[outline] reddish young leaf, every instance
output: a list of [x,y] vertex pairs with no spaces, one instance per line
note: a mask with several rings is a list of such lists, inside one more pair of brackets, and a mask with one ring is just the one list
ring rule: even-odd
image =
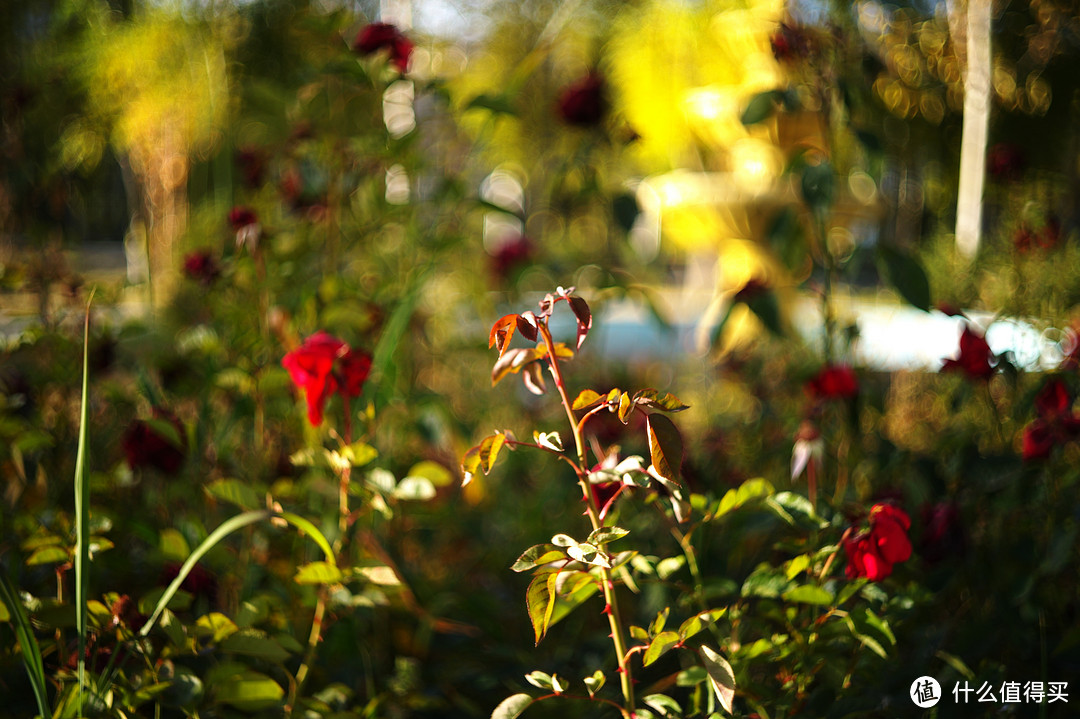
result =
[[576,346],[579,351],[592,325],[592,316],[589,308],[585,300],[577,296],[571,296],[567,298],[571,308],[577,319],[577,340]]
[[499,319],[493,326],[489,335],[489,348],[495,346],[499,352],[500,359],[508,347],[511,340],[517,324],[518,315],[514,314],[509,314]]
[[524,337],[530,341],[536,341],[538,336],[538,326],[539,322],[535,314],[531,310],[516,316],[516,325],[517,329]]
[[679,469],[681,465],[683,452],[683,445],[681,437],[675,425],[665,415],[655,414],[649,414],[647,421],[647,428],[652,465],[660,476],[672,482],[677,482]]

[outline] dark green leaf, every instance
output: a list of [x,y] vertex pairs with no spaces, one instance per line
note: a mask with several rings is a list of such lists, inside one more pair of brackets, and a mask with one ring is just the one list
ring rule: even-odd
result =
[[783,99],[783,92],[772,90],[756,94],[750,101],[740,117],[742,124],[748,126],[759,123],[771,116],[775,110],[777,103]]
[[497,95],[479,94],[467,103],[464,109],[467,110],[479,108],[488,110],[497,115],[502,114],[516,116],[518,112],[511,99],[504,95]]
[[825,159],[815,165],[807,165],[801,172],[801,189],[803,199],[817,217],[824,218],[828,213],[834,201],[836,178],[831,164]]
[[629,232],[632,228],[640,212],[640,208],[634,195],[630,193],[623,193],[615,196],[612,201],[612,211],[614,218],[621,229],[625,232]]
[[920,262],[913,256],[888,245],[880,245],[878,258],[882,273],[908,303],[924,311],[929,311],[931,301],[929,283],[927,276]]

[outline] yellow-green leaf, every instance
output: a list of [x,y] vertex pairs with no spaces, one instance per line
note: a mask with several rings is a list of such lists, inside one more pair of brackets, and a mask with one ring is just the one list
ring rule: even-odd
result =
[[312,562],[299,568],[294,578],[298,584],[306,584],[310,585],[319,584],[332,584],[340,582],[343,576],[341,570],[334,565],[328,562]]

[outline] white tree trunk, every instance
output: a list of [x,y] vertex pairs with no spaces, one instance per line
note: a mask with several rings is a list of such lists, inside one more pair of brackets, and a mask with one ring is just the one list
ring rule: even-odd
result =
[[[955,236],[958,252],[969,258],[975,255],[980,243],[988,129],[991,101],[991,0],[968,0],[966,11],[966,54],[965,95]],[[963,3],[953,0],[956,14],[963,13]],[[954,42],[962,42],[954,33]]]

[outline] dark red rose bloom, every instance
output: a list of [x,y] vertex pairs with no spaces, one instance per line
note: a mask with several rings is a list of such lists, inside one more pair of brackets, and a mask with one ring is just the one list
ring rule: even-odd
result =
[[208,250],[200,250],[189,254],[185,257],[184,270],[188,278],[200,282],[205,285],[210,285],[216,280],[220,273],[220,269],[212,253]]
[[244,179],[244,184],[252,190],[262,185],[265,177],[266,157],[262,151],[252,148],[243,148],[236,151],[234,161]]
[[1072,411],[1073,401],[1063,381],[1057,377],[1052,377],[1046,383],[1035,399],[1036,418],[1024,430],[1022,444],[1022,455],[1025,460],[1044,459],[1050,455],[1054,447],[1080,436],[1080,417]]
[[529,262],[533,255],[533,244],[528,238],[520,236],[505,241],[498,248],[492,257],[491,263],[493,272],[496,277],[503,280],[508,279],[513,271]]
[[[143,420],[136,420],[131,423],[122,438],[122,447],[129,465],[132,469],[141,468],[154,468],[165,474],[174,475],[179,471],[187,452],[187,439],[183,425],[174,414],[165,409],[155,407],[153,411],[153,423]],[[175,430],[175,436],[168,436],[162,429],[162,425],[171,425]]]
[[848,562],[845,575],[850,579],[865,577],[873,581],[879,581],[889,576],[892,572],[893,566],[910,558],[912,548],[906,532],[910,529],[910,519],[904,511],[891,504],[877,504],[872,507],[869,517],[870,528],[844,540],[843,545]]
[[971,379],[978,379],[987,380],[993,374],[994,370],[990,362],[993,355],[985,338],[974,330],[968,325],[964,329],[959,342],[960,353],[956,359],[945,359],[941,371],[961,371]]
[[856,397],[859,390],[858,379],[853,369],[847,365],[826,365],[806,385],[807,392],[813,397],[821,399],[848,399]]
[[[218,587],[215,575],[198,564],[195,564],[182,582],[179,588],[195,597],[204,597],[212,604],[216,601]],[[169,562],[164,565],[159,582],[166,587],[178,576],[182,565],[176,562]]]
[[1029,251],[1035,246],[1038,241],[1036,233],[1032,230],[1030,226],[1025,223],[1019,226],[1014,233],[1013,240],[1014,247],[1021,253],[1025,253]]
[[921,513],[923,530],[919,548],[920,555],[929,562],[938,562],[950,555],[962,553],[965,547],[965,539],[957,505],[950,502],[942,502],[924,506]]
[[1019,179],[1027,165],[1022,151],[1018,146],[1007,143],[999,143],[992,146],[988,151],[986,165],[987,171],[991,176],[1004,181],[1011,181]]
[[568,124],[581,127],[590,127],[598,125],[602,121],[607,109],[605,82],[600,75],[592,73],[567,86],[562,92],[558,101],[558,112],[561,118]]
[[258,218],[255,212],[250,208],[243,206],[236,206],[231,209],[228,216],[228,219],[234,231],[238,232],[247,226],[258,224]]
[[304,391],[308,408],[308,418],[313,426],[319,426],[322,421],[325,404],[331,395],[339,391],[347,397],[358,397],[371,368],[371,358],[366,353],[352,350],[344,341],[320,331],[306,340],[301,347],[286,354],[282,363],[296,386]]
[[810,39],[804,29],[781,24],[779,29],[770,38],[771,49],[775,59],[780,62],[786,62],[798,60],[809,55],[810,51]]
[[396,26],[386,23],[372,23],[361,29],[354,40],[353,51],[363,55],[370,55],[380,50],[388,50],[390,61],[402,72],[406,72],[414,45]]

